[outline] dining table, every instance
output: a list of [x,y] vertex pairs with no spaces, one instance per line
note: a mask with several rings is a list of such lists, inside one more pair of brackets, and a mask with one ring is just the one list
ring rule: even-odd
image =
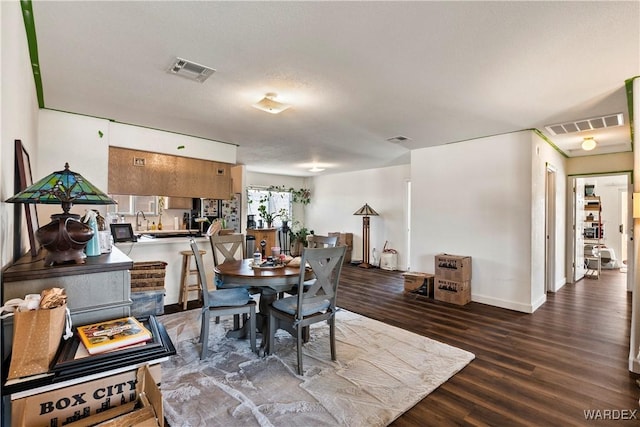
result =
[[[270,304],[277,299],[278,295],[291,289],[298,284],[300,273],[300,267],[286,264],[262,267],[254,264],[253,258],[231,261],[226,261],[214,267],[215,274],[224,283],[224,287],[241,287],[259,290],[260,296],[256,321],[257,327],[262,335],[262,339],[259,352],[263,354],[268,350],[266,346],[268,339],[268,321]],[[310,268],[306,268],[304,280],[310,280],[315,277],[313,272]],[[236,333],[237,338],[247,331],[241,330]]]

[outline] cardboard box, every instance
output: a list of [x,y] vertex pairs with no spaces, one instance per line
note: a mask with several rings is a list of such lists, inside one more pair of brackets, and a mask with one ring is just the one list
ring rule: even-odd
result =
[[147,366],[145,365],[138,370],[136,388],[138,393],[136,401],[104,411],[72,423],[67,425],[73,427],[87,427],[91,426],[112,427],[164,427],[164,420],[162,395]]
[[338,238],[337,245],[340,246],[345,246],[352,247],[353,245],[353,233],[352,233],[331,232],[327,235],[329,236],[337,236]]
[[472,272],[471,257],[469,256],[461,256],[446,254],[442,253],[435,256],[435,274],[438,278],[459,282],[470,281]]
[[436,276],[435,278],[434,293],[434,299],[441,301],[459,305],[465,305],[471,301],[471,290],[470,281],[463,281],[461,282],[443,279]]
[[434,296],[434,275],[427,273],[412,272],[408,272],[403,274],[404,278],[404,291],[408,293],[413,293],[430,297]]
[[337,242],[337,246],[347,246],[347,248],[344,259],[344,263],[350,263],[351,261],[353,245],[353,233],[328,232],[328,236],[332,237],[333,236],[337,236],[338,238]]
[[146,365],[140,368],[94,380],[14,400],[11,403],[11,425],[16,427],[55,426],[70,425],[77,427],[96,424],[103,421],[86,422],[89,417],[108,411],[110,416],[121,415],[124,410],[131,411],[139,401],[140,392],[144,391],[157,416],[157,421],[155,425],[164,426],[164,419],[161,394],[156,384],[161,376],[161,366],[157,364],[150,367]]

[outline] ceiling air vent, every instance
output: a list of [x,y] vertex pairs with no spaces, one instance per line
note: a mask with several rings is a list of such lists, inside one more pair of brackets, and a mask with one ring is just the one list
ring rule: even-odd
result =
[[178,57],[169,69],[168,72],[202,83],[216,71],[211,68]]
[[388,142],[397,143],[401,143],[403,142],[410,141],[410,138],[403,136],[399,135],[401,136],[397,136],[393,137],[387,139]]
[[624,124],[624,118],[622,113],[618,113],[609,115],[587,119],[582,119],[576,121],[544,126],[553,135],[560,135],[570,133],[580,132],[611,127],[620,126]]

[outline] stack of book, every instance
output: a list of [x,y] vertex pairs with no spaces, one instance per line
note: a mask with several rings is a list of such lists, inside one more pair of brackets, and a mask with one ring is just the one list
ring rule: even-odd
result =
[[127,317],[123,318],[110,320],[78,327],[77,332],[88,353],[93,355],[124,348],[143,344],[152,339],[152,334],[143,324],[133,317]]

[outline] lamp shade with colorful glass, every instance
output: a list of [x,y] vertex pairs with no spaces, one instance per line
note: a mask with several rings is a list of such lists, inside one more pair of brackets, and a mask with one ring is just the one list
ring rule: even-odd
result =
[[44,262],[47,266],[69,262],[84,263],[85,256],[84,249],[86,245],[93,236],[94,232],[91,227],[80,221],[80,215],[69,213],[72,205],[100,205],[115,204],[116,202],[93,185],[78,173],[69,170],[69,166],[66,162],[64,170],[55,172],[42,179],[5,201],[11,203],[38,204],[61,204],[63,213],[51,215],[52,222],[36,230],[36,238],[47,251]]

